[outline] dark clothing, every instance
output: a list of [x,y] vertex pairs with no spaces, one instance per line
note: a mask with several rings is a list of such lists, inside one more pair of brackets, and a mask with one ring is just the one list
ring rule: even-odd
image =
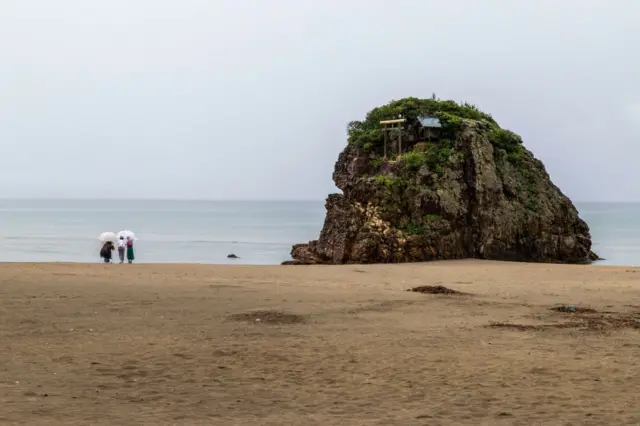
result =
[[112,257],[112,252],[114,249],[113,243],[111,242],[106,242],[102,247],[102,248],[100,252],[100,256],[104,259],[105,263],[111,262],[110,261]]

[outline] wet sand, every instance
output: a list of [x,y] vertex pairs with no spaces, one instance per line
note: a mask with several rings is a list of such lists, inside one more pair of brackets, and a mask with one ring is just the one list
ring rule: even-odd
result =
[[[57,424],[304,425],[640,425],[640,268],[549,265],[470,261],[419,264],[321,267],[271,267],[172,265],[0,264],[0,424],[53,425]],[[467,294],[454,295],[407,292],[408,288],[438,284]],[[550,310],[571,304],[567,313]]]

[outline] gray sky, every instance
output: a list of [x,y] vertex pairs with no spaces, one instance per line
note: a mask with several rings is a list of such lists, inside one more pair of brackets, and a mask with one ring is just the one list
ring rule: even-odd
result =
[[640,2],[633,0],[589,1],[405,0],[1,0],[0,5],[0,197],[116,197],[254,199],[322,199],[335,189],[330,176],[339,151],[344,147],[346,122],[361,118],[373,107],[404,96],[428,97],[434,92],[441,98],[472,102],[493,115],[501,125],[522,134],[526,145],[545,163],[555,183],[576,201],[640,201],[640,85],[639,80]]

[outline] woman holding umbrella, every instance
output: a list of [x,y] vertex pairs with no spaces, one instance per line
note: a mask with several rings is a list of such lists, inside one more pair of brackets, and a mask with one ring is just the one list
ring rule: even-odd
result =
[[112,242],[111,241],[107,241],[102,247],[101,251],[100,252],[100,256],[104,259],[104,263],[109,263],[111,262],[112,254],[113,249],[114,251],[114,246]]
[[119,256],[120,264],[124,263],[126,247],[126,243],[125,239],[123,235],[120,235],[118,241],[118,252]]
[[114,241],[116,236],[111,232],[106,232],[100,235],[99,240],[103,243],[100,252],[100,257],[104,259],[104,263],[110,263],[112,256],[112,251],[115,249],[113,241]]
[[126,242],[126,252],[128,263],[130,264],[132,263],[134,259],[133,238],[130,236],[128,236]]

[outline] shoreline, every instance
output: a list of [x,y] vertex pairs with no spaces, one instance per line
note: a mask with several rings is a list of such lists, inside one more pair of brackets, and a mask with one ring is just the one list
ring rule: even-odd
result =
[[[393,267],[411,266],[428,267],[432,265],[461,265],[474,264],[522,266],[553,267],[585,267],[603,269],[640,268],[640,265],[603,265],[596,261],[586,264],[545,263],[476,259],[465,259],[438,260],[425,262],[358,264],[329,264],[299,265],[267,264],[247,264],[238,262],[218,263],[176,262],[135,262],[131,264],[124,263],[123,266],[169,266],[187,267],[191,266],[202,267],[259,268],[280,269],[280,267],[294,268],[360,268]],[[108,264],[99,261],[93,262],[59,261],[0,261],[0,266],[21,265],[19,266],[58,265],[75,266],[82,267],[91,266],[120,265],[119,261]]]

